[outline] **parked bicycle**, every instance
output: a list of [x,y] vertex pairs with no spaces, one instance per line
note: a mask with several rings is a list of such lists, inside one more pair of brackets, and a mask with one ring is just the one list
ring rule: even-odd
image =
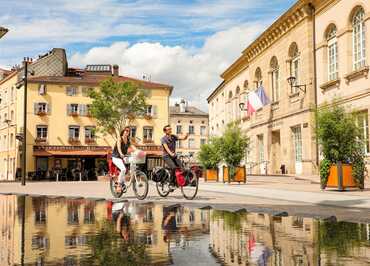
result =
[[[128,174],[129,180],[125,181],[125,185],[123,187],[118,181],[117,183],[120,171],[113,163],[111,158],[108,158],[109,173],[108,171],[110,182],[110,188],[111,192],[114,197],[119,198],[125,193],[126,193],[130,186],[132,185],[134,193],[139,200],[144,200],[148,193],[149,185],[147,175],[141,170],[137,169],[137,164],[145,164],[145,152],[138,150],[136,150],[126,157],[125,161],[129,163],[129,167]],[[116,189],[120,186],[118,190]]]
[[191,200],[195,198],[197,194],[198,190],[199,180],[194,170],[193,170],[188,166],[184,166],[181,168],[177,168],[175,171],[175,176],[171,176],[171,169],[164,167],[158,167],[153,170],[152,175],[152,180],[156,183],[156,187],[158,194],[162,197],[167,197],[170,193],[175,191],[177,188],[181,188],[181,192],[185,199]]

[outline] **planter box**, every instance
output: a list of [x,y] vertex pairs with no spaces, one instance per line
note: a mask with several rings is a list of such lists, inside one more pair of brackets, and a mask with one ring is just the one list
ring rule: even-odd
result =
[[218,179],[218,169],[206,169],[205,172],[205,180],[206,182],[211,181],[216,181],[217,183]]
[[223,180],[224,184],[226,182],[230,183],[231,182],[242,182],[246,183],[246,174],[245,167],[236,167],[236,172],[234,178],[229,180],[228,169],[228,167],[224,166],[223,169]]
[[357,187],[355,180],[352,175],[352,165],[348,164],[344,164],[338,163],[340,164],[333,165],[331,166],[327,183],[327,187],[332,188],[338,188],[339,190],[343,190],[347,188],[352,188]]

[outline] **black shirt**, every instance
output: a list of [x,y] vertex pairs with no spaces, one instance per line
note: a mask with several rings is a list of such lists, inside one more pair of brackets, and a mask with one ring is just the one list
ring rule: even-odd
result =
[[[125,144],[122,139],[121,142],[121,150],[123,154],[123,155],[127,155],[128,151],[128,149],[131,145],[130,140],[128,139],[126,144]],[[120,158],[120,156],[117,146],[117,142],[116,145],[114,147],[112,154],[113,157]]]

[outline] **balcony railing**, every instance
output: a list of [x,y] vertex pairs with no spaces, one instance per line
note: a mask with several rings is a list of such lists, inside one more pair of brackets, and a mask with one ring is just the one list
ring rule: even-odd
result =
[[80,114],[78,112],[72,111],[68,114],[71,116],[77,116]]
[[47,112],[44,110],[38,110],[37,113],[37,115],[42,116],[47,115]]
[[37,137],[35,140],[35,142],[39,144],[42,143],[46,143],[47,142],[47,138],[45,137],[46,138],[41,137]]
[[150,143],[154,143],[154,140],[150,139],[143,139],[143,143],[150,144]]
[[96,139],[94,138],[85,138],[85,143],[88,144],[95,144],[96,143]]
[[71,137],[67,140],[71,143],[80,143],[80,139],[78,138]]

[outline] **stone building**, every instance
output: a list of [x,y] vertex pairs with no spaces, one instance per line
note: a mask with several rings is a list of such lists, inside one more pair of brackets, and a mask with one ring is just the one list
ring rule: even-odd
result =
[[180,154],[186,155],[190,155],[196,157],[197,152],[199,152],[200,146],[208,142],[208,114],[204,112],[193,106],[189,106],[185,100],[181,100],[181,102],[176,104],[170,107],[170,124],[172,128],[173,134],[180,135],[189,133],[189,136],[187,140],[178,141],[176,151]]
[[[313,7],[310,1],[301,0],[296,3],[280,17],[243,51],[241,56],[221,74],[223,81],[208,98],[210,117],[210,135],[219,135],[228,123],[238,120],[250,139],[250,146],[246,153],[246,162],[249,173],[260,174],[275,174],[281,172],[281,166],[284,165],[288,173],[310,175],[317,172],[316,146],[311,122],[313,118],[312,106],[315,102],[313,40],[314,24]],[[260,87],[264,90],[271,102],[251,115],[241,110],[239,104],[247,102],[247,93]],[[292,87],[286,80],[290,77],[294,77],[295,81]]]
[[334,99],[345,106],[350,111],[356,111],[357,115],[356,120],[361,129],[364,140],[364,148],[368,161],[370,157],[369,135],[370,95],[369,68],[370,40],[370,2],[365,0],[345,0],[340,1],[326,0],[317,5],[316,24],[316,50],[317,72],[317,88],[318,106],[329,103]]

